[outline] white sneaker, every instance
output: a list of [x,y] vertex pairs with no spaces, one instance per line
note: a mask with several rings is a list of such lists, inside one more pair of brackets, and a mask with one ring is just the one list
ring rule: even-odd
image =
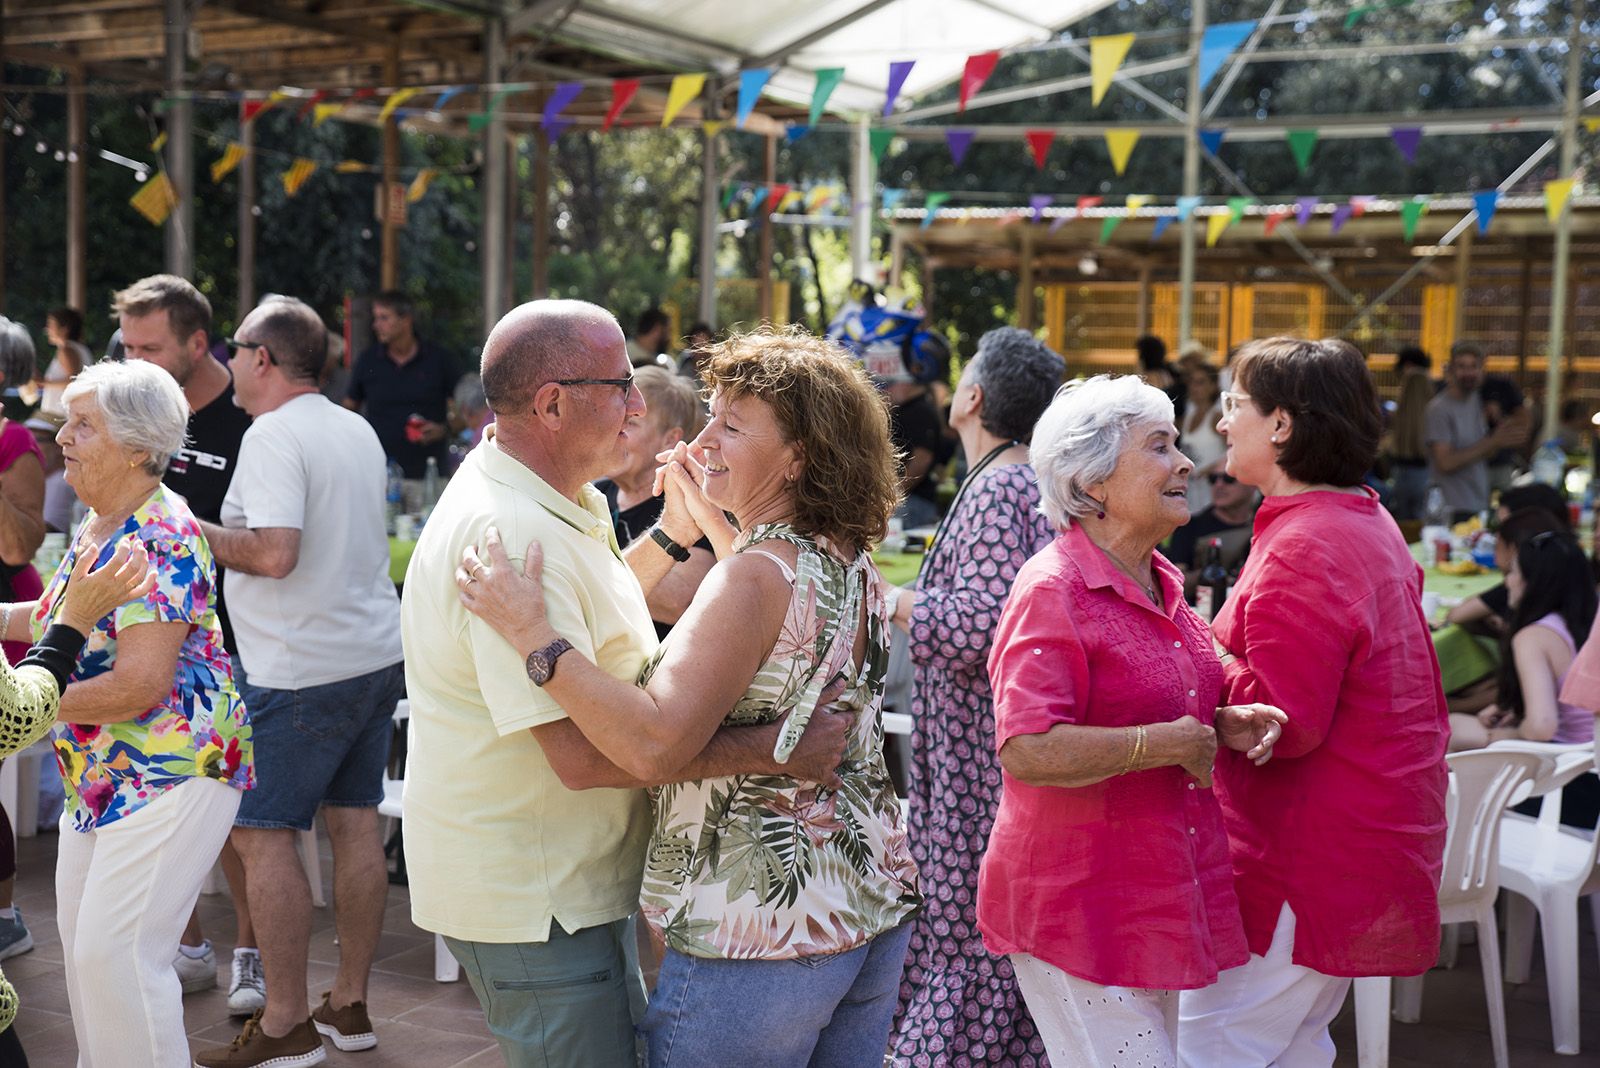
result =
[[255,949],[235,949],[232,962],[232,976],[228,994],[228,1007],[231,1016],[249,1016],[265,1008],[266,1001],[264,972],[259,954]]
[[199,958],[192,958],[180,950],[174,960],[174,968],[180,978],[183,993],[188,994],[217,987],[217,968],[215,954],[211,944],[207,940],[204,955]]

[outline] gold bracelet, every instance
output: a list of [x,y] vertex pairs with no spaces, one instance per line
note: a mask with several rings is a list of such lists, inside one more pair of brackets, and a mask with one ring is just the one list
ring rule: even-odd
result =
[[1137,734],[1134,727],[1125,727],[1124,732],[1127,745],[1124,762],[1120,774],[1127,774],[1131,770],[1137,746]]
[[1137,730],[1137,739],[1133,770],[1138,771],[1143,770],[1145,754],[1147,745],[1147,733],[1145,725],[1138,725]]
[[9,640],[8,635],[14,605],[8,602],[0,606],[0,639]]

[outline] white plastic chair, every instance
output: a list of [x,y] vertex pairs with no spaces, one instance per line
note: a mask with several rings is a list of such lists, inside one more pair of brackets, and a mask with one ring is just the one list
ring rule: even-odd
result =
[[1502,889],[1507,890],[1506,981],[1523,984],[1530,977],[1535,917],[1542,931],[1554,1049],[1562,1055],[1580,1052],[1578,902],[1588,895],[1600,938],[1600,837],[1560,824],[1562,787],[1594,769],[1596,752],[1593,744],[1557,745],[1528,742],[1502,742],[1491,748],[1532,753],[1542,758],[1541,773],[1533,780],[1532,795],[1545,797],[1538,819],[1507,812],[1502,825],[1499,853]]
[[[1528,753],[1481,750],[1448,755],[1451,774],[1447,808],[1448,827],[1439,898],[1442,923],[1474,923],[1477,928],[1495,1068],[1508,1068],[1503,982],[1494,905],[1498,890],[1498,845],[1501,817],[1523,783],[1538,774],[1542,758]],[[1423,976],[1391,980],[1383,977],[1359,978],[1354,983],[1360,1068],[1381,1068],[1388,1063],[1389,993],[1393,981],[1394,1017],[1406,1023],[1419,1019]]]
[[[378,807],[378,814],[397,821],[403,821],[403,808],[404,778],[392,778],[386,767],[383,784],[384,796]],[[446,945],[443,936],[435,933],[435,977],[437,982],[445,983],[458,981],[460,977],[460,965]],[[395,724],[408,724],[410,710],[408,700],[403,699],[398,702],[394,715]]]

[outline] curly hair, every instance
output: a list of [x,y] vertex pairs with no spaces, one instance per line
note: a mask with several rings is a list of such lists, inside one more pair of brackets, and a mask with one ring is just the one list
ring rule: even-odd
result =
[[884,535],[889,517],[899,502],[897,458],[890,440],[888,405],[860,364],[829,341],[794,330],[779,332],[766,329],[735,336],[708,348],[710,358],[702,374],[710,392],[729,398],[753,397],[769,405],[787,442],[797,447],[804,463],[795,487],[793,528],[806,537],[823,537],[842,547],[858,551],[872,548]]

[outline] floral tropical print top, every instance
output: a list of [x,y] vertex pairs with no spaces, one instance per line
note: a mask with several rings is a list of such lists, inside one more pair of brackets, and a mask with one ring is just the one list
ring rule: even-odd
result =
[[[71,681],[91,679],[114,669],[119,631],[144,622],[187,623],[190,631],[181,645],[172,689],[160,703],[132,719],[110,724],[56,724],[55,747],[73,829],[85,833],[131,814],[191,777],[213,778],[242,790],[254,787],[251,729],[245,707],[232,679],[231,660],[224,648],[216,610],[215,567],[211,551],[184,499],[160,485],[122,527],[122,536],[134,535],[143,543],[157,576],[157,586],[142,599],[123,605],[94,625]],[[52,622],[94,513],[90,512],[79,528],[72,545],[43,593],[32,621],[36,640]],[[108,540],[97,563],[103,563],[116,549]]]
[[[795,571],[779,560],[795,589],[776,644],[747,691],[723,720],[726,725],[770,724],[792,711],[776,754],[782,759],[791,751],[827,683],[843,677],[846,688],[838,702],[856,712],[836,790],[782,776],[749,774],[663,786],[652,791],[655,823],[644,875],[641,907],[669,947],[687,955],[712,958],[783,959],[831,954],[852,949],[903,923],[922,903],[900,807],[883,759],[882,696],[888,660],[888,620],[879,577],[864,551],[847,565],[782,524],[753,527],[742,553],[771,538],[793,543],[800,551]],[[866,655],[859,669],[853,664],[853,648],[865,600]],[[662,658],[659,651],[642,672],[645,684]]]

